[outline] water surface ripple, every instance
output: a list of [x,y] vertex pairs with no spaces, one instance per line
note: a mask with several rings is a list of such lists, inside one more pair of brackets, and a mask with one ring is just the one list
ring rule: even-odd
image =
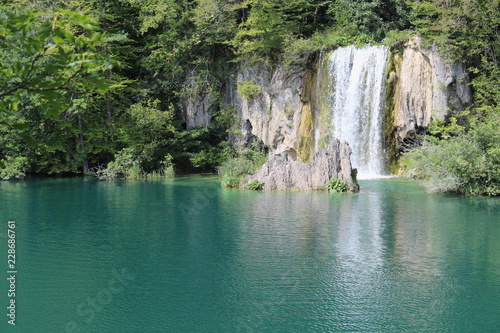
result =
[[[399,179],[361,181],[362,191],[357,194],[332,194],[316,192],[250,191],[223,189],[215,177],[186,177],[172,180],[143,182],[102,182],[78,179],[51,179],[0,183],[0,253],[7,254],[6,237],[8,219],[17,222],[17,325],[13,329],[4,318],[0,324],[0,332],[46,333],[59,332],[479,332],[497,332],[500,315],[500,207],[498,199],[429,195],[413,184]],[[0,290],[6,307],[7,280],[1,279]],[[5,259],[1,268],[7,272]]]

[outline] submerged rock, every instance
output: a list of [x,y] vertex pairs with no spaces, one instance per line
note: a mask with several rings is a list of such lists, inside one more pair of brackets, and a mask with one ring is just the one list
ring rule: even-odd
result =
[[346,182],[348,191],[352,191],[356,192],[360,189],[356,179],[357,170],[353,169],[350,161],[351,149],[346,141],[341,142],[337,139],[332,139],[326,147],[318,150],[314,155],[311,163],[302,163],[296,160],[297,154],[291,149],[280,154],[272,155],[259,171],[247,178],[248,181],[257,180],[263,184],[262,188],[266,189],[289,190],[326,190],[328,181],[332,178],[337,178]]

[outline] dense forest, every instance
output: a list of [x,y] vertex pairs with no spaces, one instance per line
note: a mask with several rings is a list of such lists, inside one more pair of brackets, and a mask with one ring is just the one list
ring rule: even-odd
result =
[[[429,46],[434,42],[450,60],[463,62],[467,67],[475,102],[465,111],[447,121],[434,124],[420,147],[413,147],[401,160],[413,176],[443,191],[496,195],[500,194],[500,80],[500,0],[426,0],[416,1],[394,0],[138,0],[2,0],[0,8],[0,179],[21,178],[27,174],[71,174],[90,173],[108,179],[124,176],[130,178],[164,177],[175,172],[211,171],[238,154],[227,141],[228,131],[234,120],[232,107],[223,103],[222,84],[238,63],[305,64],[321,50],[330,50],[340,46],[384,43],[395,45],[415,35],[421,36]],[[183,101],[198,93],[209,91],[218,102],[210,126],[186,128],[180,116]]]

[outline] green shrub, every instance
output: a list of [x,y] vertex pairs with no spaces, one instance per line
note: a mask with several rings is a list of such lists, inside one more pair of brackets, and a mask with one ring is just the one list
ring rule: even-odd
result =
[[340,179],[336,178],[331,178],[329,182],[327,184],[327,188],[329,192],[343,192],[347,191],[347,186],[346,182]]
[[248,189],[253,190],[261,190],[264,183],[257,181],[259,180],[254,180],[250,182],[246,185],[247,190]]
[[239,156],[234,158],[230,158],[220,165],[218,169],[222,184],[227,187],[241,187],[245,177],[254,173],[267,161],[267,154],[264,149],[265,148],[256,143],[251,148],[241,152]]
[[500,195],[500,130],[500,114],[498,112],[479,122],[472,125],[468,133],[445,140],[427,139],[423,145],[404,155],[411,160],[410,167],[406,170],[405,177],[418,180],[429,192],[439,193],[450,192],[473,195],[486,195],[495,196]]
[[25,175],[28,168],[28,158],[21,156],[12,157],[8,155],[3,161],[4,165],[0,167],[0,179],[7,180],[13,178],[24,178]]
[[384,42],[385,45],[389,46],[401,43],[405,43],[406,42],[414,36],[416,35],[416,32],[412,30],[390,30],[392,31],[388,31],[385,39]]
[[141,155],[134,152],[133,148],[125,148],[115,155],[115,160],[108,163],[106,168],[99,169],[93,173],[94,175],[101,180],[112,180],[120,178],[129,180],[136,179],[154,179],[165,178],[174,176],[174,165],[172,162],[173,157],[168,153],[160,163],[161,167],[159,169],[148,172],[145,171],[142,166],[147,157]]
[[172,177],[175,175],[173,159],[172,155],[168,154],[167,154],[161,162],[160,162],[162,166],[160,170],[161,174],[162,172],[163,177]]
[[115,160],[108,163],[106,168],[99,170],[95,172],[96,177],[102,180],[109,180],[116,179],[122,177],[128,179],[138,176],[138,171],[139,171],[137,167],[140,162],[135,154],[131,148],[125,148],[115,155]]
[[352,45],[363,46],[374,41],[371,37],[365,34],[351,34],[341,29],[330,29],[323,31],[319,31],[315,33],[309,38],[292,38],[288,40],[284,50],[285,64],[289,65],[294,64],[304,65],[309,55],[320,50],[331,49],[344,46]]
[[167,154],[161,162],[160,161],[161,166],[158,170],[154,170],[150,172],[146,173],[144,173],[144,178],[147,179],[160,179],[174,177],[175,175],[174,166],[173,161],[172,163],[173,157],[169,154]]
[[261,93],[261,91],[262,87],[256,84],[254,79],[253,79],[249,81],[238,81],[237,88],[238,93],[242,96],[249,101],[251,101]]

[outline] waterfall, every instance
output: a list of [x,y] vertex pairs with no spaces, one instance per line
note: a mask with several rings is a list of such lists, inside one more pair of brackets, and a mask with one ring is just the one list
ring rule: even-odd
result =
[[348,142],[352,150],[352,161],[353,167],[358,169],[358,178],[377,178],[387,173],[385,159],[383,139],[383,101],[387,55],[387,46],[368,46],[361,48],[350,46],[336,49],[328,59],[328,67],[330,79],[329,90],[329,104],[331,108],[331,117],[332,135],[337,138]]

